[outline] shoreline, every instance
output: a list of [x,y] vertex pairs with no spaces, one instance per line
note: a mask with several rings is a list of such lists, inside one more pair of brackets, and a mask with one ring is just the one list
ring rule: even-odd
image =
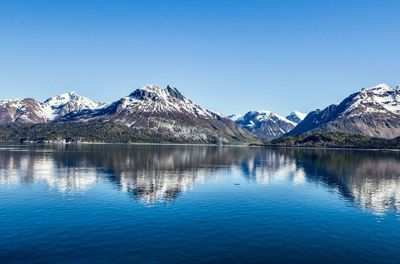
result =
[[328,150],[343,150],[376,151],[383,151],[400,152],[400,149],[392,148],[368,148],[346,147],[333,147],[311,146],[286,146],[272,145],[252,144],[254,143],[246,144],[222,144],[200,143],[158,143],[146,142],[124,143],[95,142],[0,142],[0,146],[3,145],[117,145],[121,146],[140,145],[144,145],[155,146],[159,145],[172,146],[197,146],[230,147],[240,147],[259,148],[282,149],[305,149]]
[[99,142],[0,142],[0,146],[3,145],[122,145],[128,146],[131,145],[159,145],[182,146],[209,146],[224,147],[228,146],[233,147],[248,147],[251,145],[249,144],[222,144],[200,143],[159,143],[145,142],[125,143],[121,143]]
[[394,148],[367,148],[347,147],[333,147],[313,146],[289,146],[271,145],[249,145],[255,147],[274,148],[278,148],[285,149],[283,148],[294,149],[320,149],[325,150],[323,149],[332,150],[355,150],[374,151],[384,151],[382,150],[389,151],[400,151],[400,149]]

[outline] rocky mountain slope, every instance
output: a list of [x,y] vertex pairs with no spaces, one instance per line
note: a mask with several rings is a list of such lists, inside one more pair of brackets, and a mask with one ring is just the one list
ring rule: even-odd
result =
[[332,105],[322,110],[317,110],[312,112],[295,128],[286,135],[291,136],[299,135],[305,132],[314,131],[322,131],[343,132],[368,136],[373,137],[389,139],[395,138],[400,136],[400,92],[399,87],[393,88],[385,84],[381,84],[370,88],[365,88],[358,92],[351,95],[344,99],[341,103]]

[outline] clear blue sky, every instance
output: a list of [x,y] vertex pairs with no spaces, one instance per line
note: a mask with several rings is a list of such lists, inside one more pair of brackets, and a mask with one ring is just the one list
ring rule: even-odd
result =
[[223,113],[240,113],[253,109],[266,109],[285,114],[293,110],[308,111],[334,103],[360,88],[384,82],[393,85],[400,83],[400,1],[301,0],[229,1],[75,1],[35,1],[1,0],[0,8],[0,98],[31,97],[42,100],[65,91],[73,90],[99,101],[110,102],[148,83],[176,86],[185,95],[201,105]]

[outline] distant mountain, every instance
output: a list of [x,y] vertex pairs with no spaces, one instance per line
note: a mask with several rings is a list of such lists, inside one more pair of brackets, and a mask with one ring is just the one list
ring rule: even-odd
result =
[[45,106],[51,109],[50,114],[52,121],[63,116],[70,113],[87,109],[96,109],[101,105],[89,98],[81,96],[74,92],[68,92],[70,93],[65,93],[54,97],[48,98],[44,103]]
[[284,117],[270,111],[266,111],[248,111],[244,116],[236,115],[232,115],[228,117],[238,125],[244,128],[253,134],[261,138],[269,140],[279,137],[291,130],[298,124]]
[[304,118],[308,115],[306,114],[301,112],[295,111],[292,112],[292,113],[285,117],[289,120],[297,124],[304,120]]
[[393,88],[385,84],[381,84],[370,88],[365,88],[358,92],[350,95],[340,103],[331,105],[324,109],[311,112],[302,122],[287,134],[289,136],[294,136],[311,131],[323,131],[342,132],[380,138],[390,139],[395,138],[400,136],[400,92],[399,87]]
[[95,109],[100,105],[88,98],[79,95],[73,92],[72,92],[49,98],[44,103],[31,98],[19,99],[6,99],[0,101],[0,124],[9,124],[16,123],[35,124],[46,123],[51,122],[69,113],[85,109]]
[[[89,98],[80,96],[73,92],[49,98],[42,103],[32,99],[25,99],[21,101],[1,101],[0,106],[0,112],[1,124],[46,124],[46,126],[36,126],[31,129],[20,130],[11,128],[3,133],[8,135],[20,131],[30,136],[23,141],[36,140],[38,139],[42,141],[62,139],[75,140],[101,141],[101,139],[118,142],[149,142],[234,143],[257,141],[254,136],[230,120],[217,113],[204,109],[184,96],[175,88],[169,87],[162,89],[154,85],[148,85],[134,91],[129,95],[109,104],[100,105]],[[59,123],[69,123],[61,127]],[[30,132],[35,130],[35,136]],[[110,134],[112,130],[116,134]]]
[[21,100],[19,99],[6,99],[0,101],[0,124],[4,125],[14,123],[47,123],[49,118],[46,109],[42,103],[35,100],[31,98],[26,98]]
[[239,119],[243,117],[243,115],[237,114],[233,114],[226,117],[228,118],[234,122],[235,122]]

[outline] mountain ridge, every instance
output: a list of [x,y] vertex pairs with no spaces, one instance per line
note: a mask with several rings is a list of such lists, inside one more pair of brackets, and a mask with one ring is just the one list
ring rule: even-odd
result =
[[360,90],[349,95],[339,103],[330,105],[322,110],[318,109],[307,114],[295,111],[285,117],[268,110],[250,111],[242,115],[235,115],[225,116],[202,107],[183,95],[178,89],[169,85],[165,88],[150,84],[139,88],[124,96],[108,104],[99,103],[73,92],[64,93],[49,98],[42,102],[32,98],[16,99],[5,99],[0,101],[0,125],[4,126],[21,124],[26,125],[36,124],[71,123],[86,123],[91,124],[112,123],[134,129],[139,133],[148,134],[147,138],[151,140],[151,136],[169,140],[175,137],[178,142],[218,142],[222,143],[245,142],[256,140],[271,140],[281,137],[294,137],[306,133],[313,133],[336,132],[360,135],[376,138],[392,139],[400,137],[400,86],[392,87],[385,84],[381,84]]
[[85,109],[93,109],[99,107],[100,105],[87,97],[81,96],[74,92],[70,92],[61,94],[60,95],[51,97],[42,102],[32,98],[16,99],[5,99],[0,101],[0,124],[4,125],[14,123],[46,123],[54,121],[68,113]]

